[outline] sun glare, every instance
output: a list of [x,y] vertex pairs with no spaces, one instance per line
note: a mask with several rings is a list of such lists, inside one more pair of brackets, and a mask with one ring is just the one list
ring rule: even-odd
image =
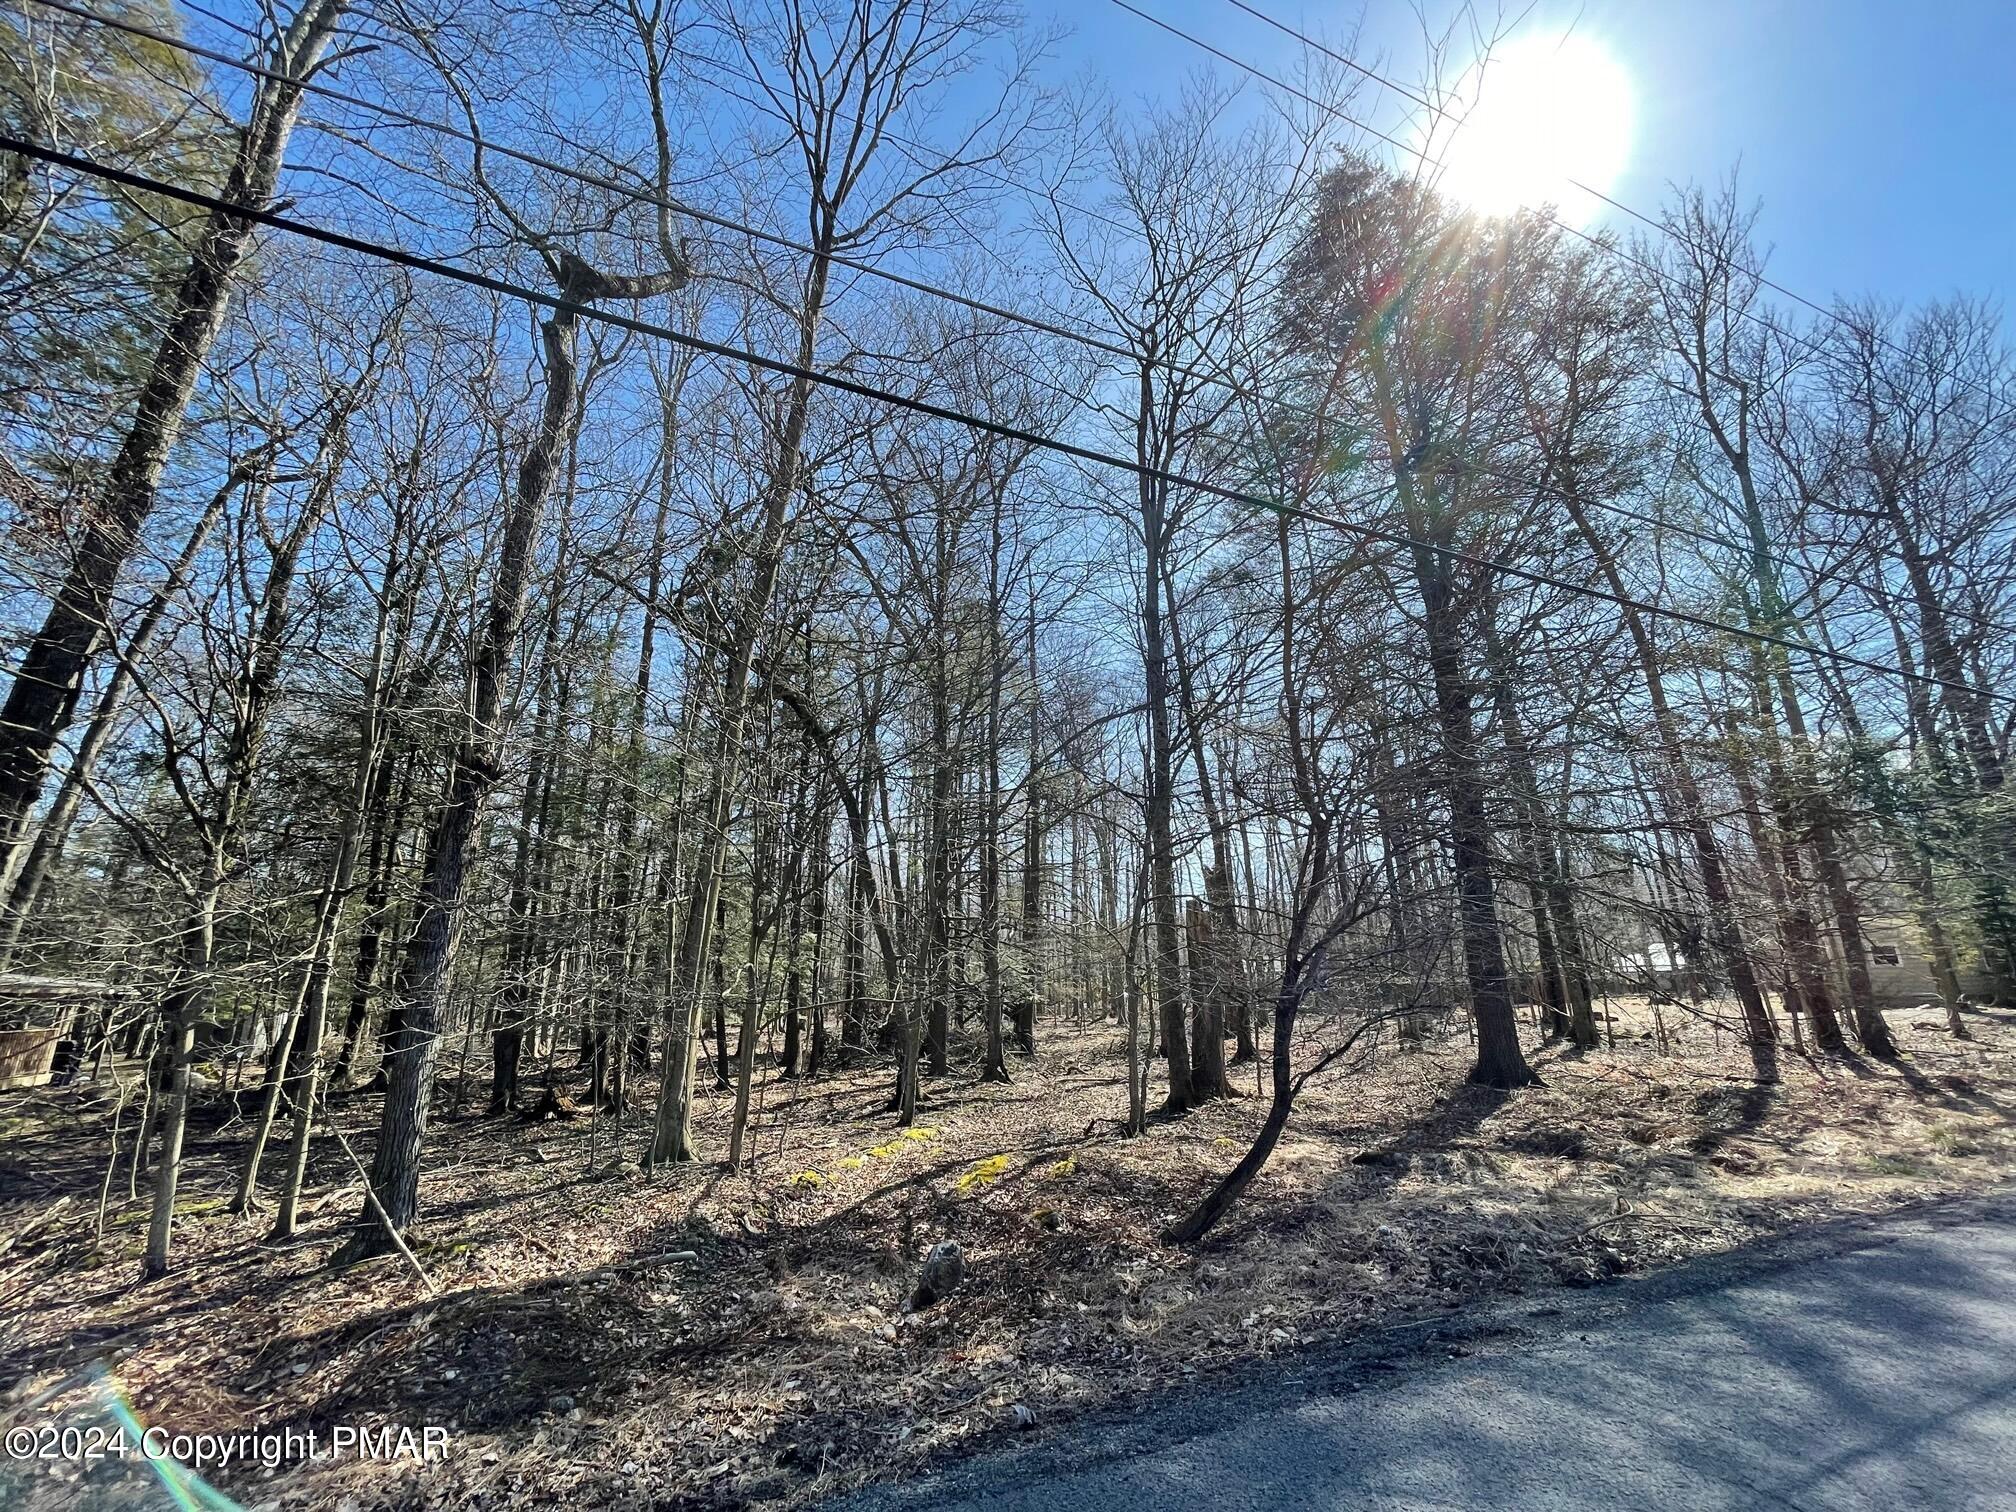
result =
[[1577,224],[1593,217],[1598,205],[1584,189],[1608,192],[1628,161],[1635,119],[1631,79],[1613,56],[1593,38],[1530,35],[1503,44],[1457,88],[1455,101],[1426,142],[1427,156],[1441,162],[1437,183],[1445,195],[1488,215],[1553,203],[1564,219]]

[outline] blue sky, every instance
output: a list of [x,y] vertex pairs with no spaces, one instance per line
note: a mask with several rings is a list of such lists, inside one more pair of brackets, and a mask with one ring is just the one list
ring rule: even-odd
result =
[[[1779,281],[1821,301],[1834,293],[1915,302],[1963,291],[2007,301],[2016,291],[2016,0],[1666,0],[1588,0],[1580,5],[1541,0],[1524,25],[1558,33],[1572,25],[1601,39],[1634,78],[1639,112],[1632,163],[1614,193],[1627,204],[1650,210],[1673,180],[1715,180],[1740,161],[1744,193],[1764,202],[1759,236],[1772,250],[1771,272]],[[1103,0],[1052,3],[1051,10],[1074,28],[1059,62],[1104,74],[1122,96],[1159,93],[1206,57]],[[1137,5],[1231,53],[1273,70],[1292,64],[1299,45],[1222,0],[1133,0]],[[1358,48],[1403,82],[1418,74],[1421,50],[1413,8],[1403,0],[1371,0]],[[1347,34],[1358,8],[1285,0],[1250,0],[1288,24],[1336,39]],[[1431,20],[1447,13],[1437,0],[1420,0]]]

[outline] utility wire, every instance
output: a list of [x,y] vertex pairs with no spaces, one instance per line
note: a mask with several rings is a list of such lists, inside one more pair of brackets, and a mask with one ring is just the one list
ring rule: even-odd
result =
[[[1440,161],[1431,157],[1424,148],[1410,145],[1367,126],[1354,116],[1263,69],[1217,47],[1197,36],[1135,7],[1129,0],[1111,0],[1112,4],[1212,56],[1233,65],[1251,77],[1282,90],[1309,105],[1359,130],[1367,130],[1418,160],[1425,167],[1441,169]],[[1545,206],[1535,209],[1533,213],[1606,254],[1616,256],[1640,268],[1656,280],[1662,276],[1655,265],[1561,219]],[[1745,315],[1788,339],[1803,340],[1816,351],[1819,347],[1808,339],[1795,337],[1746,310]],[[1343,56],[1312,42],[1308,43],[1336,59]]]
[[[820,255],[807,244],[589,170],[566,165],[444,121],[418,115],[308,79],[296,77],[121,18],[105,16],[64,0],[33,0],[40,6],[126,33],[274,82],[285,82],[310,93],[377,114],[396,123],[443,134],[468,145],[625,197],[809,256]],[[828,254],[830,262],[1009,322],[1096,349],[1133,363],[1144,360],[1139,352],[1090,333],[979,300],[971,296],[843,254]],[[1575,503],[1754,556],[1755,547],[1668,520],[1648,516],[1610,501],[1575,495]],[[1888,590],[1767,552],[1767,559],[1813,578],[1859,589],[1889,607]],[[1225,390],[1250,402],[1255,397],[1233,379],[1185,365],[1167,356],[1147,359],[1166,370]],[[1541,482],[1471,462],[1474,470],[1520,486],[1562,492]],[[1998,633],[2016,635],[2016,627],[2001,625],[1955,606],[1952,615]],[[1117,0],[1127,10],[1191,42],[1197,40]],[[1329,55],[1394,88],[1400,87],[1338,53]],[[736,73],[719,61],[681,49],[682,56]],[[210,17],[250,38],[256,33],[205,10]],[[1255,75],[1286,90],[1295,87],[1251,68]],[[1001,175],[996,180],[1023,193],[1028,187]],[[1316,409],[1290,404],[1306,418],[1320,418]],[[723,91],[755,109],[765,108],[732,90]],[[1342,114],[1303,93],[1302,98],[1335,114]],[[1348,115],[1341,118],[1364,130],[1374,130]],[[1238,60],[1207,48],[1237,67],[1247,67]],[[1892,553],[1872,549],[1872,555],[1888,560]],[[1253,14],[1280,26],[1256,10]]]
[[1344,66],[1421,106],[1439,117],[1443,109],[1426,96],[1361,63],[1350,56],[1311,39],[1302,33],[1242,0],[1227,0],[1236,8],[1317,50]]
[[[440,133],[477,149],[625,197],[632,202],[658,206],[702,224],[748,236],[803,256],[823,256],[831,264],[888,281],[1002,320],[1093,347],[1119,357],[1138,361],[1138,354],[1101,336],[991,303],[839,252],[822,253],[808,244],[605,175],[558,162],[445,121],[422,116],[218,51],[124,19],[106,16],[63,0],[32,0],[37,5],[145,39],[275,83],[284,83],[341,104],[369,111],[397,124]],[[1188,373],[1202,381],[1210,381],[1204,373]]]
[[[1550,491],[1562,497],[1573,497],[1578,504],[1669,531],[1674,534],[1723,547],[1753,558],[1760,554],[1754,543],[1735,541],[1725,536],[1680,524],[1669,519],[1646,515],[1610,501],[1565,493],[1557,486],[1544,484],[1537,480],[1486,467],[1472,460],[1468,464],[1474,470],[1520,486]],[[1890,608],[1895,604],[1888,589],[1767,551],[1762,553],[1763,559],[1814,579],[1856,589]],[[1170,357],[1153,357],[1146,360],[1169,371],[1224,390],[1251,403],[1256,397],[1238,382],[1223,375],[1188,366]],[[1314,44],[1334,60],[1401,94],[1433,112],[1440,113],[1432,101],[1341,53],[1324,47]],[[1139,352],[1088,336],[1082,331],[1061,330],[1052,325],[1034,322],[1039,328],[1135,362],[1144,360]],[[759,87],[762,81],[709,54],[683,48],[674,48],[677,56]],[[2016,627],[1985,618],[1959,606],[1947,609],[1951,616],[2003,635],[2016,636]],[[1126,233],[1140,230],[1078,203],[1059,200],[1066,208]],[[745,105],[783,120],[774,108],[717,82],[712,86]],[[1015,179],[984,168],[975,169],[998,184],[1024,195],[1038,192]],[[970,303],[962,294],[912,279],[902,279],[909,286],[951,300]],[[1228,0],[1234,5],[1306,42],[1310,40],[1303,34],[1287,27],[1241,0]],[[883,135],[893,142],[921,153],[934,150],[892,131],[884,130]],[[1394,139],[1355,117],[1343,115],[1342,119],[1398,147]],[[1880,561],[1899,560],[1895,553],[1878,547],[1865,545],[1862,549]],[[1322,419],[1318,410],[1289,401],[1285,406],[1309,419]],[[1633,407],[1663,403],[1661,396],[1652,395],[1625,402]],[[1030,318],[1007,312],[995,312],[990,305],[988,310],[1010,320],[1030,324]],[[1684,241],[1679,232],[1662,225],[1658,229]],[[1821,308],[1797,295],[1790,296],[1816,310]],[[1135,14],[1158,25],[1163,24],[1137,10]],[[1235,59],[1226,59],[1242,69],[1246,66]],[[547,165],[564,174],[569,171],[556,165]],[[881,269],[872,267],[866,270],[886,276]],[[1333,107],[1324,105],[1334,115],[1343,114]],[[1418,156],[1417,149],[1403,148]],[[1657,270],[1641,264],[1657,276]],[[1635,216],[1639,213],[1620,206]],[[635,190],[618,191],[636,194]],[[1606,250],[1616,251],[1604,244]]]
[[1222,51],[1204,40],[1136,7],[1127,0],[1110,0],[1120,9],[1247,73],[1251,76],[1285,91],[1306,103],[1420,160],[1424,165],[1440,169],[1440,162],[1429,157],[1423,149],[1415,147],[1271,74]]
[[0,148],[57,166],[390,263],[728,360],[969,428],[1052,453],[1275,514],[1333,528],[1363,540],[1420,551],[1539,586],[1811,657],[2016,706],[2016,694],[2005,694],[1739,626],[1506,563],[1387,528],[1347,520],[1144,463],[851,378],[707,339],[660,323],[570,300],[399,248],[325,228],[271,210],[233,204],[216,196],[0,133]]

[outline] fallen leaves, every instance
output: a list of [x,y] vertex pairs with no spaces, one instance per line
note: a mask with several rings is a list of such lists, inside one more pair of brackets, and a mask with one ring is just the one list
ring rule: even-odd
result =
[[[1898,1025],[1926,1095],[1880,1065],[1867,1078],[1794,1066],[1762,1119],[1744,1124],[1735,1050],[1666,1058],[1622,1035],[1618,1049],[1574,1060],[1546,1053],[1547,1086],[1492,1104],[1463,1091],[1463,1045],[1386,1058],[1363,1073],[1312,1082],[1275,1160],[1199,1252],[1160,1244],[1161,1215],[1183,1211],[1248,1147],[1265,1107],[1254,1097],[1216,1103],[1131,1141],[1108,1133],[1126,1099],[1124,1042],[1106,1028],[1068,1034],[1031,1070],[1036,1098],[955,1076],[931,1083],[932,1124],[895,1131],[882,1115],[887,1069],[876,1065],[797,1085],[766,1080],[752,1172],[726,1178],[709,1164],[581,1183],[591,1124],[448,1123],[424,1192],[434,1239],[484,1263],[424,1310],[395,1264],[330,1274],[320,1264],[349,1212],[328,1204],[296,1247],[264,1249],[232,1222],[194,1224],[172,1316],[147,1293],[82,1282],[49,1232],[20,1243],[25,1326],[6,1344],[17,1376],[115,1332],[134,1340],[128,1382],[152,1418],[223,1428],[371,1411],[396,1419],[455,1421],[469,1453],[400,1488],[321,1470],[292,1472],[245,1499],[477,1508],[615,1503],[710,1508],[794,1505],[1104,1403],[1139,1400],[1216,1369],[1509,1291],[1606,1282],[1822,1215],[1988,1185],[2016,1167],[2016,1137],[1991,1109],[2016,1091],[2016,1030],[1984,1021],[1970,1046]],[[927,1314],[896,1314],[919,1259],[939,1239],[955,1239],[974,1264],[965,1286]],[[242,1134],[198,1141],[190,1179],[229,1182]],[[697,1263],[553,1283],[679,1246]],[[695,1133],[718,1153],[733,1100],[702,1099]],[[338,1114],[363,1133],[375,1106],[359,1096]],[[551,1149],[550,1164],[519,1158],[530,1136]],[[98,1171],[79,1171],[81,1202],[95,1201]]]

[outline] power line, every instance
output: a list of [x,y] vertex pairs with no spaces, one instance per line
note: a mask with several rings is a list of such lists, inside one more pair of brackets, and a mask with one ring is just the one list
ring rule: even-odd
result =
[[[1111,0],[1120,9],[1351,126],[1371,134],[1416,158],[1423,166],[1438,169],[1443,165],[1423,149],[1403,142],[1281,78],[1220,49],[1189,32],[1137,8],[1130,0]],[[1228,2],[1329,57],[1435,111],[1433,103],[1344,54],[1240,0]],[[1605,254],[1626,261],[1663,285],[1667,276],[1654,263],[1564,221],[1544,207],[1534,213]],[[1755,310],[1743,309],[1741,316],[1780,337],[1824,356],[1825,348],[1812,338],[1789,331]],[[1767,559],[1827,579],[1850,584],[1887,603],[1887,593],[1766,552]],[[1703,249],[1682,233],[1602,194],[1598,197],[1699,252]],[[1757,273],[1759,281],[1853,330],[1852,325],[1842,316],[1788,290]],[[2003,634],[2016,633],[2009,628],[1960,610],[1954,615]],[[1612,504],[1577,497],[1576,502],[1628,516],[1630,512]],[[1501,479],[1536,488],[1546,487],[1536,480],[1497,473]],[[1959,380],[1994,400],[1993,390],[1970,380]],[[1869,333],[1893,350],[1904,350],[1878,332]],[[1668,526],[1682,534],[1697,534],[1683,527]],[[1755,547],[1735,546],[1739,550],[1754,555]],[[1571,179],[1577,188],[1589,187]],[[1878,552],[1887,560],[1893,553]]]
[[1129,0],[1111,0],[1122,10],[1240,69],[1254,77],[1290,93],[1305,102],[1404,152],[1410,153],[1425,164],[1440,169],[1440,163],[1432,159],[1421,149],[1412,147],[1382,130],[1352,116],[1333,104],[1320,100],[1295,86],[1216,48],[1211,44],[1131,4]]
[[215,23],[250,40],[263,43],[268,40],[260,30],[228,17],[196,0],[179,0],[183,8],[203,16]]
[[[34,0],[38,5],[157,43],[274,82],[280,82],[413,128],[437,132],[469,145],[618,195],[813,257],[822,255],[809,245],[604,175],[561,163],[440,120],[422,116],[217,51],[133,22],[103,15],[64,0]],[[986,302],[963,293],[844,254],[827,253],[828,261],[1003,320],[1096,349],[1130,362],[1145,361],[1252,402],[1256,397],[1234,380],[1163,357],[1144,359],[1138,351],[1092,334]],[[1575,495],[1577,504],[1754,556],[1755,548],[1714,534],[1639,513],[1615,502]],[[1252,68],[1120,0],[1122,8],[1327,111],[1398,146],[1404,145],[1271,75]],[[1817,579],[1853,587],[1888,605],[1888,591],[1768,552],[1767,559]],[[1557,487],[1471,462],[1473,469],[1512,484],[1561,493]],[[1955,606],[1953,616],[2005,635],[2016,631]],[[703,54],[680,49],[681,55],[745,79],[750,77]],[[1329,55],[1392,88],[1401,87],[1334,51]],[[255,32],[206,10],[202,13],[251,39]],[[997,173],[996,181],[1024,193],[1028,187]],[[766,108],[731,89],[722,91],[758,110]],[[1317,410],[1290,404],[1308,418],[1318,418]],[[1872,555],[1888,560],[1892,553],[1872,549]],[[1083,214],[1096,215],[1082,206],[1071,206]],[[929,151],[921,144],[907,142],[918,151]],[[1100,215],[1121,230],[1131,229]],[[908,141],[885,131],[892,141]],[[1281,26],[1256,10],[1253,14]]]
[[2013,705],[2016,694],[2004,694],[1738,626],[1505,563],[1386,528],[1342,519],[1151,465],[844,376],[721,343],[658,323],[550,294],[402,249],[318,226],[274,211],[229,203],[220,197],[1,134],[0,149],[332,246],[717,357],[973,429],[1038,449],[1309,523],[1323,525],[1372,542],[1421,551],[1540,586],[1784,650]]
[[[1233,6],[1320,53],[1439,115],[1442,111],[1424,96],[1243,0],[1227,0]],[[1907,356],[1909,351],[1878,331],[1863,332],[1845,316],[1767,276],[1760,270],[1746,270],[1760,285],[1857,334],[1867,334],[1893,352]],[[1672,225],[1647,214],[1570,175],[1565,182],[1631,218],[1699,253],[1706,250]],[[1627,260],[1658,278],[1659,269],[1575,228],[1542,210],[1550,221]],[[1787,331],[1748,310],[1741,313],[1783,338],[1798,341],[1814,351],[1824,350],[1811,340]],[[1188,41],[1260,78],[1269,77],[1195,38],[1179,32]],[[1955,376],[1956,380],[1995,401],[2002,397],[1984,384]],[[1429,161],[1419,148],[1402,147],[1424,162]],[[1144,15],[1124,0],[1113,1],[1138,16]],[[1176,29],[1156,20],[1155,24],[1173,33]]]
[[[398,124],[439,133],[471,146],[641,203],[661,207],[699,222],[746,235],[808,257],[824,256],[829,262],[1013,323],[1087,346],[1131,362],[1144,361],[1141,352],[1092,333],[993,304],[865,260],[831,252],[823,253],[803,242],[658,194],[655,190],[559,162],[456,125],[352,94],[309,78],[296,76],[118,17],[107,16],[66,0],[33,0],[39,6],[147,40],[276,83],[373,113]],[[1231,379],[1185,365],[1168,356],[1145,359],[1172,372],[1223,388],[1241,398],[1253,397]],[[761,82],[709,56],[680,48],[681,56],[753,83]],[[1137,229],[1073,204],[1070,208],[1125,231]],[[883,129],[882,136],[921,152],[932,149]],[[996,182],[1024,194],[1029,187],[1003,175],[989,173]],[[716,88],[756,110],[766,107],[716,83]],[[250,39],[256,35],[252,29],[224,22]]]
[[1236,8],[1324,53],[1335,61],[1438,115],[1442,113],[1441,108],[1427,97],[1399,83],[1343,53],[1317,43],[1268,14],[1241,0],[1227,0]]
[[[33,0],[37,5],[142,38],[275,83],[284,83],[347,106],[367,110],[397,124],[447,135],[472,147],[643,203],[660,207],[700,223],[741,234],[805,256],[823,257],[830,263],[952,302],[974,311],[1136,361],[1139,354],[1095,334],[1006,308],[842,253],[823,252],[803,242],[586,169],[564,164],[445,121],[426,117],[218,51],[124,19],[105,16],[64,0]],[[1204,382],[1209,376],[1175,367]]]
[[[746,235],[807,257],[824,257],[828,262],[1018,325],[1096,349],[1130,362],[1146,362],[1200,382],[1219,386],[1240,397],[1252,397],[1230,379],[1186,365],[1170,357],[1143,358],[1141,352],[1092,333],[1003,307],[844,253],[823,252],[805,243],[587,169],[564,164],[442,120],[423,116],[216,50],[122,18],[106,16],[65,0],[33,0],[37,5],[162,45],[276,83],[286,83],[302,91],[374,113],[397,124],[437,132],[475,148],[645,204],[657,206],[699,222]],[[749,76],[702,54],[680,49],[680,55],[753,82]],[[1074,204],[1073,209],[1125,231],[1133,228]],[[882,136],[923,152],[931,149],[883,129]],[[716,83],[714,87],[756,110],[766,107]],[[256,33],[205,10],[205,14],[252,39]],[[988,174],[1002,185],[1027,194],[1027,187],[1008,177]]]
[[1336,62],[1384,87],[1437,115],[1441,115],[1441,107],[1424,95],[1390,79],[1375,69],[1369,69],[1350,54],[1339,52],[1317,42],[1308,42],[1308,38],[1284,22],[1279,22],[1263,11],[1247,5],[1245,0],[1228,0],[1228,4],[1235,6],[1256,20],[1262,20],[1274,29],[1292,36],[1297,36]]

